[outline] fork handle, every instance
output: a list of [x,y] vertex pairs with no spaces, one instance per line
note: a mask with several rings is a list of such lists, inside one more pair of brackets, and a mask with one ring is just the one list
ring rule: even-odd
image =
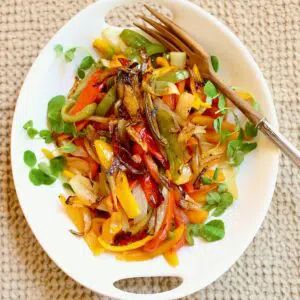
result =
[[257,111],[247,102],[242,99],[239,95],[226,85],[214,74],[210,74],[204,77],[209,80],[211,80],[224,95],[230,100],[247,118],[259,128],[262,133],[266,136],[286,155],[293,161],[298,168],[300,168],[300,151],[295,148],[285,137],[275,130],[272,127],[261,113]]

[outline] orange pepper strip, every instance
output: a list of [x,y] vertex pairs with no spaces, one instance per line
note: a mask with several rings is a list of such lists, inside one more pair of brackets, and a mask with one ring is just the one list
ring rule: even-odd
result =
[[98,71],[93,74],[91,78],[87,83],[87,84],[80,94],[75,104],[71,109],[69,113],[72,115],[76,114],[88,105],[96,101],[97,96],[99,92],[99,88],[96,84],[99,76],[102,72]]
[[163,254],[168,251],[172,249],[172,248],[181,238],[184,233],[184,228],[185,226],[183,224],[174,230],[174,238],[171,240],[167,240],[160,245],[157,249],[150,253],[144,252],[143,250],[129,251],[121,254],[117,256],[118,259],[126,261],[142,261],[151,259],[155,257]]
[[200,224],[204,222],[207,219],[208,215],[208,211],[201,209],[199,210],[191,211],[187,211],[185,212],[189,219],[191,223],[196,224]]
[[174,213],[174,212],[176,193],[174,190],[171,190],[168,195],[168,204],[167,211],[165,217],[164,222],[161,228],[150,242],[146,244],[144,248],[142,249],[147,252],[151,252],[158,248],[158,247],[166,238],[170,229]]
[[168,105],[171,110],[175,110],[177,102],[176,100],[176,96],[178,95],[172,94],[168,95],[166,95],[162,96],[162,100]]
[[[205,126],[207,126],[207,129],[214,129],[213,124],[215,119],[209,116],[201,115],[197,113],[190,115],[190,120],[198,125]],[[222,124],[222,128],[223,130],[227,130],[230,132],[234,132],[235,130],[235,124],[230,123],[226,121],[223,121]]]
[[176,84],[176,85],[178,89],[180,94],[182,94],[185,90],[185,88],[186,80],[183,80],[177,83]]
[[[207,131],[207,132],[203,134],[203,135],[207,142],[214,144],[219,144],[221,141],[220,134],[212,131]],[[238,139],[239,133],[240,132],[233,132],[233,133],[229,135],[228,140],[229,141]]]

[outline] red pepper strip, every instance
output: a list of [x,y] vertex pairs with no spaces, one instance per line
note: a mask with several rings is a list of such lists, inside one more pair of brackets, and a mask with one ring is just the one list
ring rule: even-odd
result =
[[73,141],[75,145],[79,147],[84,149],[84,138],[80,137],[77,138],[73,140],[75,141]]
[[189,193],[194,191],[194,186],[192,182],[188,182],[188,183],[182,185],[183,188],[186,193]]
[[162,96],[162,98],[163,102],[164,102],[168,105],[170,109],[174,111],[176,107],[177,103],[177,95],[173,94],[169,94],[171,95],[166,95]]
[[144,127],[139,124],[138,124],[134,126],[134,128],[140,135],[142,140],[147,144],[149,152],[160,162],[165,169],[169,169],[169,163],[165,157],[163,155],[159,149],[158,146],[152,137],[149,131]]
[[174,215],[175,223],[176,227],[178,227],[182,224],[186,224],[185,225],[189,223],[189,220],[185,213],[184,213],[182,209],[181,209],[176,205],[175,204],[174,211]]
[[152,156],[144,152],[140,145],[139,145],[135,143],[133,146],[133,150],[135,154],[139,155],[143,160],[146,165],[148,170],[150,174],[157,183],[160,184],[160,176],[157,165],[153,159]]
[[120,58],[118,59],[119,61],[122,65],[123,66],[128,66],[131,62],[131,60],[124,58]]
[[215,119],[222,115],[221,112],[217,113],[215,113],[219,110],[218,105],[219,100],[220,99],[216,98],[212,100],[212,104],[211,108],[207,108],[204,112],[203,115],[209,116]]
[[159,191],[157,185],[149,174],[146,174],[141,178],[140,183],[142,188],[145,194],[146,198],[148,202],[151,207],[156,208],[160,205],[163,200],[163,197]]
[[143,163],[141,162],[139,163],[133,160],[130,152],[122,146],[121,146],[119,142],[115,140],[114,139],[112,144],[114,155],[117,156],[122,165],[124,165],[130,173],[137,175],[145,174],[146,170],[146,169]]
[[176,84],[177,87],[180,93],[180,94],[184,92],[185,90],[185,88],[186,80],[183,80],[177,83]]
[[164,222],[161,228],[157,233],[152,240],[147,243],[143,248],[143,250],[147,252],[151,252],[158,248],[161,243],[165,240],[167,236],[171,226],[174,213],[174,212],[176,193],[174,190],[171,190],[168,195],[168,204],[167,211],[165,217]]
[[89,121],[87,120],[83,120],[75,123],[76,125],[76,131],[79,132],[87,125]]
[[122,231],[116,235],[114,239],[114,245],[120,246],[124,246],[129,244],[140,240],[146,237],[147,235],[147,231],[143,231],[136,233],[138,234],[133,235],[130,233],[124,232]]
[[94,179],[97,176],[99,167],[98,163],[94,161],[95,160],[90,157],[84,158],[85,161],[87,161],[90,167],[90,173],[89,175],[90,179]]
[[99,71],[98,71],[93,74],[91,78],[87,83],[87,84],[80,94],[75,104],[71,109],[69,113],[73,115],[77,113],[83,109],[83,108],[92,103],[95,102],[100,89],[102,89],[101,85],[96,85],[98,78],[101,72]]

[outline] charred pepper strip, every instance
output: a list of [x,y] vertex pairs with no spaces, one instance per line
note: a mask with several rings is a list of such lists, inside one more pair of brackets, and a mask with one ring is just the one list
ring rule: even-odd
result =
[[177,138],[177,134],[173,132],[176,127],[174,120],[171,114],[165,110],[159,109],[157,112],[157,119],[159,128],[162,135],[168,142],[168,144],[165,149],[168,159],[170,166],[170,170],[173,181],[179,178],[180,174],[179,171],[184,164],[184,146],[180,143],[179,143]]

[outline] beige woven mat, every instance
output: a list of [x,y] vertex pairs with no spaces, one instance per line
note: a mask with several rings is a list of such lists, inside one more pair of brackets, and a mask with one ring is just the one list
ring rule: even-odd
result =
[[[0,174],[1,181],[0,197],[0,299],[100,299],[99,296],[76,283],[61,271],[49,258],[39,245],[28,226],[24,218],[15,194],[10,168],[9,148],[10,144],[10,127],[17,95],[27,72],[40,50],[54,33],[77,12],[93,0],[1,0],[0,7]],[[299,171],[285,158],[281,158],[280,169],[276,190],[270,210],[264,223],[254,241],[234,266],[218,280],[205,289],[193,295],[188,299],[300,299],[299,268],[300,238]],[[272,89],[279,120],[281,132],[300,148],[299,131],[300,120],[299,23],[300,9],[298,0],[193,0],[198,4],[219,18],[230,27],[249,48],[262,70]],[[141,292],[157,291],[161,288],[165,289],[173,285],[174,281],[154,279],[146,282],[139,280],[122,283],[122,287]],[[125,21],[133,15],[127,11]]]

